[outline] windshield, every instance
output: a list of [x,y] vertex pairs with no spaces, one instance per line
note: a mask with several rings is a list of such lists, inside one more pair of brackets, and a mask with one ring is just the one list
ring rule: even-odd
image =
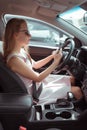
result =
[[85,10],[82,8],[78,6],[79,7],[75,7],[61,14],[60,17],[66,21],[73,25],[82,31],[87,34],[87,14],[86,10]]

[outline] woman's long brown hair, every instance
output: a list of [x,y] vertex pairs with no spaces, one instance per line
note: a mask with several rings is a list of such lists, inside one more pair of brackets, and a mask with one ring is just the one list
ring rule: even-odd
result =
[[8,55],[10,54],[14,47],[14,34],[15,32],[19,32],[21,25],[22,24],[27,22],[23,19],[16,18],[12,18],[11,21],[10,19],[6,25],[5,31],[3,39],[3,52],[4,60],[6,61]]

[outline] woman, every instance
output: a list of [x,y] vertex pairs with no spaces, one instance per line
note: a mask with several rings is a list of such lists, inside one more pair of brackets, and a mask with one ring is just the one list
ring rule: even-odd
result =
[[[32,83],[34,81],[36,82],[37,88],[37,90],[42,82],[43,86],[43,89],[39,97],[39,102],[37,103],[47,103],[56,101],[59,98],[65,98],[67,94],[67,92],[72,91],[77,99],[81,98],[82,96],[81,89],[80,91],[79,87],[71,87],[70,78],[69,76],[57,75],[51,75],[51,73],[57,66],[59,64],[62,57],[62,53],[61,49],[57,54],[57,51],[53,52],[52,54],[45,58],[39,61],[34,61],[31,57],[26,48],[29,43],[31,36],[28,30],[27,24],[25,20],[21,19],[14,18],[10,20],[9,20],[7,24],[5,29],[4,40],[4,48],[3,46],[4,52],[4,58],[8,67],[13,71],[22,79],[25,84],[26,87],[29,94],[32,95],[33,92]],[[51,65],[45,70],[40,73],[38,73],[33,69],[38,69],[45,65],[52,60],[53,58],[53,61]]]

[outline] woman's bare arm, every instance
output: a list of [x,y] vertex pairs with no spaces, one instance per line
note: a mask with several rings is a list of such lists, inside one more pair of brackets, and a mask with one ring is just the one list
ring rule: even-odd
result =
[[17,57],[13,57],[9,60],[8,65],[11,69],[12,70],[15,72],[19,73],[19,74],[24,76],[25,77],[37,82],[40,82],[41,81],[49,75],[56,67],[59,63],[62,56],[60,54],[60,58],[59,56],[58,53],[55,57],[55,60],[54,61],[47,69],[40,73],[35,72],[32,68],[31,68],[23,61],[19,58]]
[[33,68],[38,69],[42,67],[48,63],[53,59],[54,59],[55,55],[56,55],[57,51],[53,51],[51,55],[50,55],[45,58],[38,61],[34,61]]
[[38,61],[34,61],[33,68],[38,69],[42,67],[52,60],[54,57],[53,55],[49,55],[49,56],[45,58]]

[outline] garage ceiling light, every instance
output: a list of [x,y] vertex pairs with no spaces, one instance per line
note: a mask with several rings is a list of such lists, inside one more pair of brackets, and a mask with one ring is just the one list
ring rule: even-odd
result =
[[66,9],[68,7],[66,6],[58,3],[54,0],[34,0],[38,5],[43,7],[55,10],[61,12],[61,11]]
[[37,3],[38,4],[43,7],[50,8],[50,7],[52,3],[51,4],[52,0],[35,0]]

